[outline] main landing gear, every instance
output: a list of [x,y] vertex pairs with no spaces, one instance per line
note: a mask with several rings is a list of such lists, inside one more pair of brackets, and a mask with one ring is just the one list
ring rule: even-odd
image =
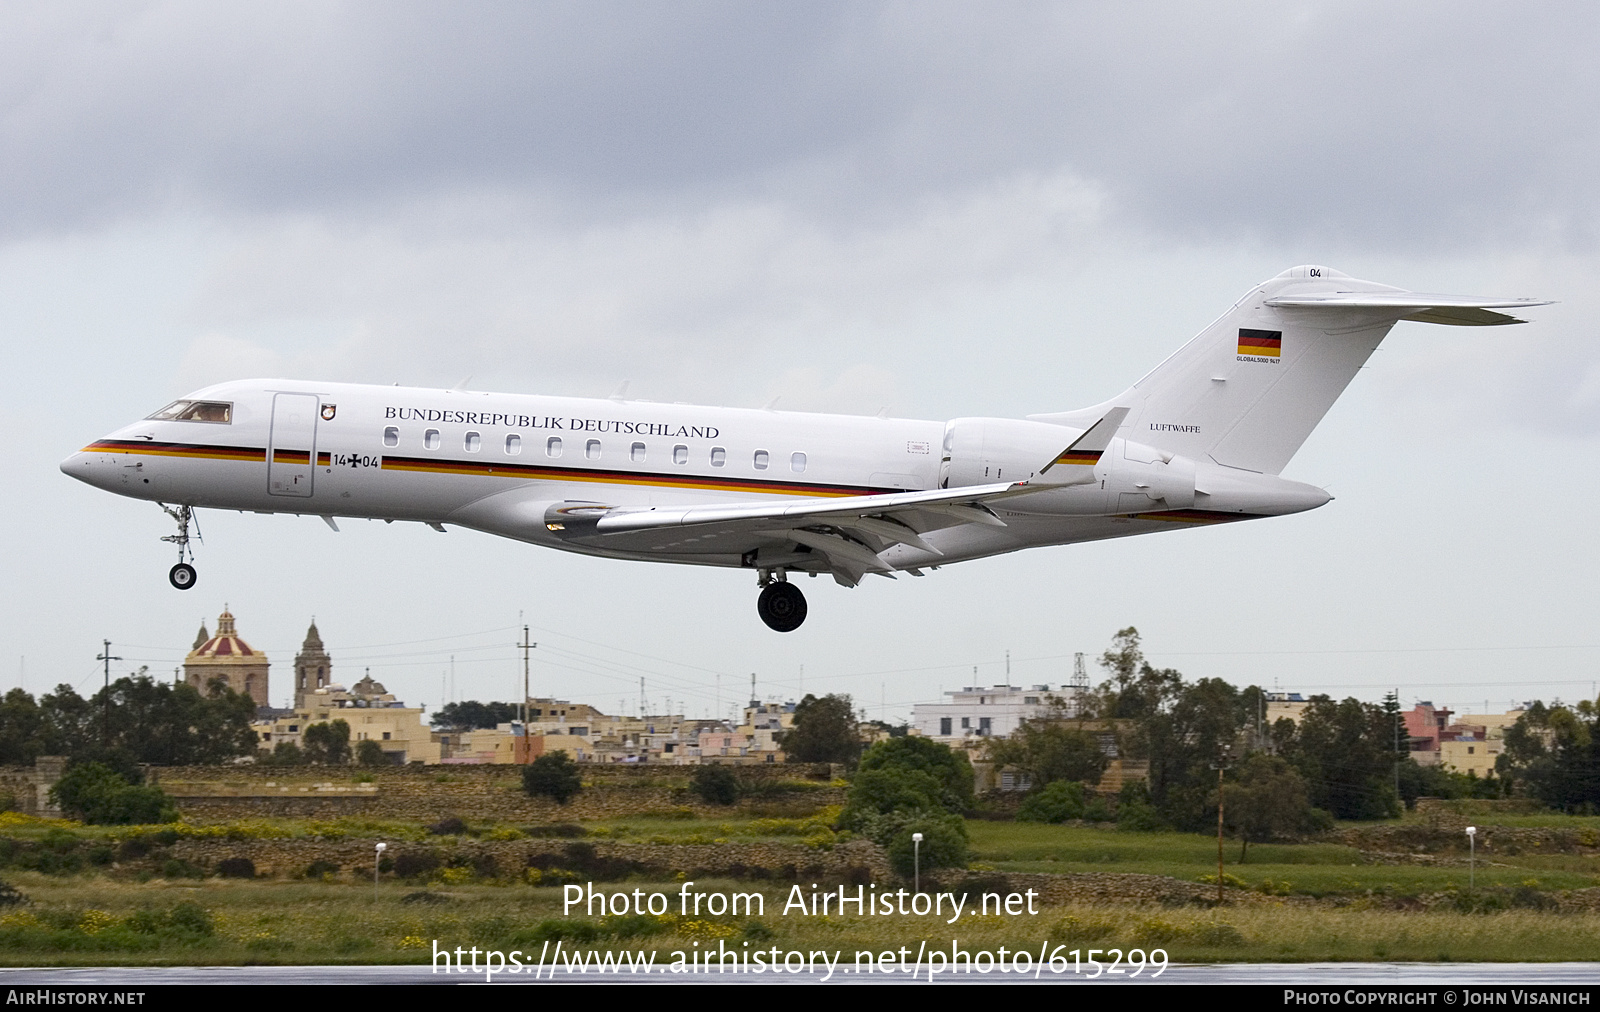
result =
[[807,605],[803,594],[797,586],[786,581],[784,574],[779,570],[775,580],[766,571],[761,574],[762,589],[757,602],[758,613],[765,624],[775,631],[788,632],[797,629],[805,620],[807,613]]
[[163,510],[178,523],[178,534],[165,536],[160,539],[177,545],[179,554],[179,562],[169,570],[169,582],[177,590],[187,590],[193,587],[197,581],[197,574],[195,569],[189,562],[193,557],[190,541],[189,526],[194,523],[196,537],[200,534],[197,520],[194,517],[192,508],[188,505],[172,506],[160,504]]

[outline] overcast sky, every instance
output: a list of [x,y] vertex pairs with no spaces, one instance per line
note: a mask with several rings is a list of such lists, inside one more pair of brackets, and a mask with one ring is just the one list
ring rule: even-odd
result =
[[[1064,682],[1075,651],[1098,655],[1119,627],[1138,626],[1153,659],[1189,674],[1375,699],[1386,689],[1464,709],[1594,695],[1600,659],[1595,572],[1600,571],[1600,347],[1595,340],[1600,239],[1600,9],[1581,3],[1274,3],[1250,4],[490,3],[6,4],[0,13],[0,318],[6,376],[5,597],[1,683],[95,688],[101,639],[132,668],[171,674],[202,620],[231,605],[242,635],[274,660],[274,701],[313,613],[346,682],[365,668],[410,702],[509,697],[520,682],[519,624],[533,625],[535,693],[634,709],[639,696],[699,715],[747,694],[842,691],[891,718],[964,684],[1012,682]],[[1415,290],[1553,298],[1528,327],[1474,329],[1400,324],[1284,474],[1329,488],[1336,501],[1299,516],[1024,553],[852,589],[807,580],[811,618],[796,634],[771,634],[755,616],[753,574],[583,559],[458,530],[347,521],[338,535],[313,518],[203,513],[196,589],[169,589],[170,525],[155,505],[114,497],[61,476],[58,462],[85,443],[205,383],[260,374],[605,397],[625,378],[641,398],[930,418],[1066,410],[1113,396],[1264,278],[1304,262]]]

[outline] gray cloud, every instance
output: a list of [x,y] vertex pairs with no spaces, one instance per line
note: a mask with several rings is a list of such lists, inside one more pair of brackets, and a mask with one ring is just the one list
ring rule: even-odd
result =
[[1106,188],[1125,219],[1167,234],[1415,248],[1434,243],[1590,245],[1600,72],[1592,58],[1600,13],[1582,5],[1415,4],[1049,5],[478,4],[470,7],[308,3],[245,7],[193,4],[12,8],[0,17],[0,159],[9,183],[0,210],[11,233],[88,226],[184,204],[231,212],[380,212],[398,202],[487,189],[542,194],[570,215],[622,217],[666,201],[690,207],[733,198],[790,201],[847,221],[892,213],[901,202],[1021,172],[1071,172]]

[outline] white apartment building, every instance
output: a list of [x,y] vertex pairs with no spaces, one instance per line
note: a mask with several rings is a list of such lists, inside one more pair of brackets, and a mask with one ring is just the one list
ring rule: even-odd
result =
[[986,737],[1002,738],[1010,735],[1026,720],[1055,716],[1071,717],[1077,715],[1077,702],[1070,686],[1062,685],[1052,689],[1047,683],[1025,687],[1005,685],[985,687],[968,687],[946,692],[950,702],[915,705],[912,720],[914,733],[947,742]]

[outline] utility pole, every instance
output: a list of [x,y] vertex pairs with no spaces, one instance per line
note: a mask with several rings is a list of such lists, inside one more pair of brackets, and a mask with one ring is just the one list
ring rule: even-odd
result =
[[1223,869],[1224,865],[1223,844],[1224,811],[1223,794],[1223,773],[1229,766],[1229,757],[1225,749],[1221,753],[1217,762],[1212,765],[1218,772],[1218,808],[1217,831],[1217,905],[1222,905],[1224,901],[1224,888]]
[[1074,669],[1071,684],[1074,711],[1074,716],[1082,719],[1085,715],[1089,686],[1089,682],[1085,667],[1083,652],[1075,652]]
[[531,749],[531,743],[528,738],[529,733],[528,722],[528,700],[530,693],[530,655],[529,651],[538,645],[530,641],[529,626],[524,625],[524,635],[521,643],[516,645],[522,649],[524,662],[524,684],[522,696],[521,715],[523,727],[524,748],[523,753],[524,764],[528,762]]
[[[1400,813],[1405,813],[1405,802],[1400,801],[1400,758],[1403,754],[1400,750],[1400,723],[1405,719],[1400,712],[1400,687],[1395,684],[1395,800],[1400,802]],[[1491,710],[1487,699],[1483,703],[1483,714]]]
[[110,640],[103,640],[103,653],[95,658],[104,662],[104,668],[105,688],[103,694],[103,715],[102,748],[109,748],[109,719],[110,705],[109,682],[109,663],[113,660],[122,660],[123,658],[110,655]]

